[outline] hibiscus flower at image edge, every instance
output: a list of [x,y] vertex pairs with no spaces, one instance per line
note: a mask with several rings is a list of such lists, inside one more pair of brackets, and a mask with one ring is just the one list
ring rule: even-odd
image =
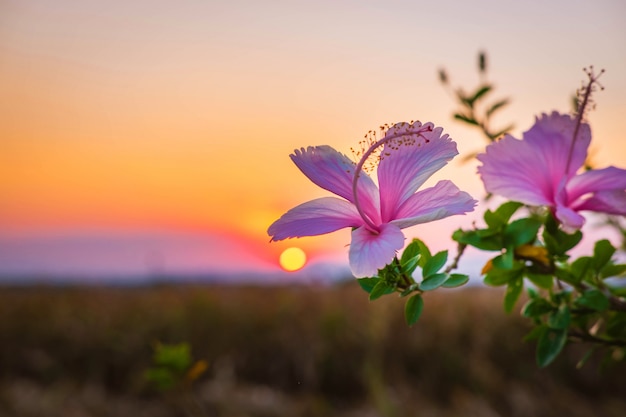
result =
[[587,210],[609,214],[626,215],[626,170],[611,166],[603,169],[593,169],[578,173],[584,165],[591,140],[591,131],[588,124],[581,122],[575,137],[577,119],[553,111],[550,115],[544,114],[537,118],[533,126],[523,134],[522,139],[507,135],[500,140],[489,145],[484,153],[476,157],[482,163],[478,170],[487,192],[502,196],[528,205],[549,207],[567,232],[572,232],[581,228],[586,220],[578,212]]

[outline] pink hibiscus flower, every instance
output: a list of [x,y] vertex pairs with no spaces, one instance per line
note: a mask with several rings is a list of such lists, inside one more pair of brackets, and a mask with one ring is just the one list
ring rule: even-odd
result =
[[[431,123],[423,124],[417,122],[397,124],[387,130],[384,136],[365,151],[357,165],[347,157],[328,146],[302,148],[290,156],[299,169],[314,183],[342,198],[330,197],[319,198],[302,204],[290,210],[268,228],[268,233],[274,242],[288,238],[325,234],[347,227],[353,228],[349,254],[350,268],[356,277],[374,276],[382,268],[391,262],[399,249],[403,248],[405,237],[400,229],[454,215],[472,211],[476,203],[469,194],[461,191],[451,182],[446,180],[440,181],[433,187],[417,191],[432,174],[444,166],[458,153],[454,142]],[[362,170],[364,163],[382,146],[377,169],[378,187],[367,173]]]
[[524,132],[522,141],[508,135],[502,139],[489,145],[485,153],[477,156],[482,163],[478,170],[487,191],[529,205],[550,207],[567,232],[571,232],[580,229],[586,220],[577,212],[587,210],[612,214],[626,215],[626,170],[613,167],[577,173],[587,159],[587,152],[591,139],[591,132],[588,124],[580,123],[576,133],[577,119],[554,112],[549,115],[543,114],[528,131]]

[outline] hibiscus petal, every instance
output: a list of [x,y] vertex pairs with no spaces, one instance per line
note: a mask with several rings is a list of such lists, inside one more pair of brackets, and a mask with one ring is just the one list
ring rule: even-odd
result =
[[600,191],[617,190],[622,191],[626,190],[626,170],[611,166],[603,169],[593,170],[587,171],[574,177],[568,182],[566,187],[569,201],[573,202],[586,194]]
[[[581,123],[571,155],[570,154],[576,123],[576,118],[553,111],[550,115],[542,114],[531,128],[523,134],[523,139],[531,146],[535,148],[537,169],[543,172],[555,187],[564,175],[573,176],[586,160],[587,152],[591,139],[591,133],[589,125],[585,123]],[[569,171],[565,173],[569,158],[571,158],[569,165]]]
[[605,191],[601,191],[597,192],[591,197],[583,201],[574,208],[577,210],[587,210],[605,213],[609,214],[626,215],[626,190],[609,190]]
[[[381,160],[378,167],[382,221],[388,222],[396,218],[398,209],[431,175],[444,166],[458,153],[455,142],[450,139],[447,134],[442,135],[443,129],[439,127],[435,128],[431,122],[422,126],[419,121],[412,124],[405,123],[397,124],[388,130],[386,136],[398,136],[385,144],[381,154]],[[433,129],[428,132],[425,128]]]
[[[353,194],[352,185],[356,164],[347,157],[329,146],[324,145],[297,150],[290,157],[302,172],[315,184],[353,203]],[[375,223],[380,222],[378,198],[378,189],[372,180],[366,173],[362,172],[358,182],[359,203],[368,217]]]
[[279,241],[288,238],[319,235],[329,233],[347,227],[358,227],[363,225],[363,221],[357,211],[355,206],[347,201],[332,197],[324,197],[307,202],[291,209],[272,224],[268,229],[268,234],[272,237],[270,241]]
[[557,205],[555,214],[557,218],[561,223],[564,231],[568,233],[574,232],[582,227],[585,222],[584,217],[573,210],[571,208],[560,205]]
[[464,214],[472,211],[477,203],[468,193],[459,190],[459,188],[450,181],[443,180],[438,182],[435,186],[418,192],[412,195],[399,209],[397,219],[391,222],[401,228],[405,228],[419,224],[428,222],[459,214]]
[[479,154],[477,158],[482,164],[478,170],[487,192],[499,195],[509,199],[531,205],[554,205],[554,199],[555,187],[545,173],[538,168],[537,153],[538,151],[527,142],[517,139],[507,134],[504,138],[487,146],[485,153]]
[[378,270],[391,263],[397,251],[401,249],[404,245],[404,236],[401,230],[397,226],[390,224],[384,224],[380,226],[379,234],[375,234],[365,227],[361,227],[352,231],[352,239],[349,251],[349,260],[351,271],[356,278],[376,276]]
[[[562,179],[572,177],[584,162],[591,137],[590,128],[586,123],[581,123],[576,142],[570,153],[576,122],[572,117],[554,112],[549,115],[543,114],[528,131],[524,132],[522,141],[507,135],[501,140],[488,146],[485,153],[477,157],[483,164],[478,170],[488,192],[501,195],[510,199],[532,205],[555,205],[555,194]],[[568,158],[571,158],[568,171]]]

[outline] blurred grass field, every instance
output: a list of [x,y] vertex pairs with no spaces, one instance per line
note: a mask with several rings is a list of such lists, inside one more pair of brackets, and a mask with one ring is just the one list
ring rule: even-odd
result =
[[[408,329],[403,321],[403,302],[393,296],[371,302],[354,281],[336,286],[163,286],[128,288],[102,287],[5,287],[0,290],[0,416],[218,416],[222,417],[321,416],[363,417],[542,416],[626,416],[626,362],[603,367],[600,352],[579,370],[575,365],[587,350],[585,346],[569,347],[553,365],[539,370],[535,364],[533,342],[521,342],[530,326],[515,313],[507,316],[502,309],[502,293],[497,290],[476,287],[425,294],[425,310],[418,324]],[[189,343],[194,359],[208,361],[208,370],[192,384],[163,393],[151,387],[144,378],[156,343]]]

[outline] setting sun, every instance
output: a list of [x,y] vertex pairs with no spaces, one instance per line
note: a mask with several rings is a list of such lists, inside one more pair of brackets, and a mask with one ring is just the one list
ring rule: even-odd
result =
[[301,269],[305,265],[306,261],[306,256],[305,252],[301,249],[296,247],[290,247],[283,251],[280,256],[279,261],[280,265],[284,270],[289,271],[295,271]]

